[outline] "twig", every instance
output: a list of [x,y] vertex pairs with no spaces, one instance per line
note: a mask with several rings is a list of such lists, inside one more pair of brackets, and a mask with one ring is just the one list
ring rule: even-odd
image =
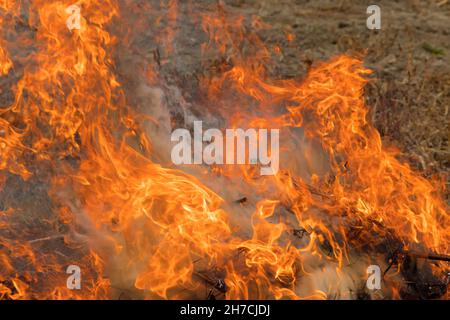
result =
[[30,244],[39,242],[44,241],[52,240],[62,238],[64,238],[64,235],[58,235],[54,236],[50,236],[42,238],[40,238],[28,241]]
[[403,252],[403,254],[413,257],[418,258],[432,260],[443,261],[450,262],[450,255],[434,254],[423,253],[410,251],[405,251],[407,252]]

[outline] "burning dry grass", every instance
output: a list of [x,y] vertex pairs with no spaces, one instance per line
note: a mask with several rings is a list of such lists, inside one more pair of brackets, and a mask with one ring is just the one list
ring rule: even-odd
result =
[[[67,2],[24,1],[29,17],[18,19],[30,27],[12,42],[10,36],[2,40],[2,69],[11,91],[13,99],[5,100],[1,114],[2,208],[0,218],[0,297],[6,299],[113,298],[124,297],[165,298],[205,298],[205,285],[210,298],[424,298],[447,297],[448,267],[444,262],[418,261],[417,257],[449,252],[449,216],[437,182],[428,180],[402,162],[400,152],[383,144],[379,133],[369,121],[363,94],[368,81],[372,84],[366,92],[375,108],[374,117],[386,134],[392,133],[392,111],[384,112],[393,101],[408,108],[428,97],[425,91],[443,87],[441,81],[415,81],[413,72],[408,73],[412,87],[395,79],[387,87],[368,78],[372,72],[356,57],[342,54],[319,63],[303,55],[304,67],[287,67],[296,74],[285,75],[283,44],[272,45],[271,31],[286,39],[289,50],[299,51],[294,41],[302,37],[266,24],[259,16],[249,14],[253,7],[243,4],[246,14],[220,4],[212,6],[200,3],[128,1],[124,7],[116,1],[97,2],[85,0],[80,3],[84,12],[81,31],[69,32],[65,27]],[[247,125],[283,129],[285,147],[282,159],[284,166],[275,177],[258,177],[249,166],[217,168],[173,168],[165,156],[170,130],[180,125],[188,127],[199,118],[223,128]],[[383,290],[371,295],[364,288],[366,266],[374,262],[386,270]],[[65,268],[69,264],[81,265],[83,272],[83,291],[70,291],[65,285]],[[444,138],[423,153],[446,156]],[[17,63],[11,54],[26,44],[34,49]],[[3,16],[18,17],[8,2],[0,2]],[[2,29],[17,33],[14,20],[1,19]],[[439,109],[448,97],[441,95],[428,102]],[[198,26],[190,38],[183,35],[193,24]],[[135,21],[135,28],[124,26],[125,21]],[[399,120],[396,133],[407,126]],[[420,96],[414,100],[410,95],[414,88]],[[448,164],[436,159],[439,168]],[[335,42],[352,45],[352,40]],[[425,254],[411,255],[412,250]]]
[[[339,52],[365,52],[365,64],[375,71],[376,80],[370,82],[366,90],[367,103],[372,109],[372,120],[385,140],[400,147],[409,161],[428,176],[439,173],[449,183],[449,108],[450,102],[449,89],[450,59],[449,34],[446,27],[450,16],[450,4],[445,1],[406,1],[399,3],[388,1],[381,1],[383,26],[380,32],[373,32],[364,28],[365,20],[364,12],[367,5],[366,1],[325,1],[303,2],[283,1],[276,4],[272,1],[264,1],[256,3],[249,1],[237,1],[236,6],[246,8],[245,4],[251,3],[245,10],[257,12],[270,24],[276,26],[274,31],[268,31],[263,35],[268,42],[279,45],[283,48],[279,61],[272,73],[286,77],[295,76],[301,68],[305,73],[311,62],[320,59],[325,59]],[[294,34],[294,40],[290,42],[286,39],[285,34]],[[449,195],[447,186],[447,200]]]
[[[404,151],[403,155],[417,168],[429,177],[435,174],[441,174],[441,178],[446,179],[449,173],[449,119],[448,108],[450,101],[450,78],[447,72],[436,71],[432,73],[425,71],[420,79],[417,75],[412,76],[410,80],[401,80],[391,79],[382,84],[380,80],[370,86],[367,95],[372,103],[375,112],[374,120],[382,135],[386,137],[386,141],[397,144]],[[446,193],[448,198],[448,183],[447,181]]]

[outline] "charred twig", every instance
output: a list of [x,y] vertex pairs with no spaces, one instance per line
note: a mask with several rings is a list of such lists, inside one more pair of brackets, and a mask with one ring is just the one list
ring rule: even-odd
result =
[[159,68],[161,68],[161,60],[159,48],[156,48],[153,52],[154,61],[156,62]]
[[435,253],[418,252],[399,249],[398,249],[394,251],[389,259],[389,265],[385,271],[384,272],[385,275],[391,268],[394,264],[398,262],[399,257],[401,256],[405,257],[406,256],[413,258],[416,258],[430,260],[441,261],[450,262],[450,255],[434,254]]
[[211,289],[208,294],[207,296],[207,300],[216,300],[216,298],[214,294],[212,289]]
[[450,262],[450,255],[446,255],[429,253],[423,253],[411,251],[404,251],[402,253],[411,257],[419,258],[424,259],[440,261]]
[[389,261],[389,265],[388,266],[384,272],[383,275],[386,275],[389,270],[391,269],[394,264],[398,262],[398,256],[400,252],[400,249],[396,249],[389,258],[388,261]]
[[247,197],[243,197],[235,201],[237,203],[242,204],[246,202],[247,202]]
[[222,293],[226,293],[227,290],[225,282],[221,279],[219,279],[216,281],[213,280],[203,274],[199,272],[195,272],[194,274],[216,289],[220,292]]
[[293,235],[301,239],[302,238],[303,238],[305,234],[310,234],[306,229],[300,228],[302,229],[293,229]]

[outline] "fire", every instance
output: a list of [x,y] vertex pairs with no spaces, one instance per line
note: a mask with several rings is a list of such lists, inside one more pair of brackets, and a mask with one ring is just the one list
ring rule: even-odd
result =
[[[51,213],[29,212],[17,205],[0,211],[0,299],[96,299],[119,298],[125,291],[136,297],[156,299],[203,298],[205,282],[214,297],[232,299],[317,299],[354,297],[347,289],[353,282],[364,283],[366,267],[374,262],[387,267],[386,253],[411,250],[433,253],[449,253],[450,236],[448,208],[436,181],[429,181],[399,160],[400,151],[384,146],[379,133],[367,119],[369,110],[364,102],[363,91],[371,71],[364,67],[361,59],[342,55],[315,66],[304,79],[279,80],[271,78],[265,67],[277,52],[268,49],[254,31],[247,30],[246,22],[256,30],[271,28],[255,17],[249,22],[242,17],[231,18],[222,6],[218,6],[216,15],[200,15],[201,27],[208,39],[201,47],[202,56],[217,54],[229,57],[212,72],[199,79],[199,94],[208,112],[213,107],[224,128],[245,127],[280,129],[285,142],[277,175],[261,177],[255,167],[248,165],[184,169],[166,164],[157,136],[151,137],[147,128],[157,122],[157,109],[167,107],[156,103],[148,114],[131,105],[115,64],[114,50],[120,41],[113,32],[130,34],[112,27],[123,19],[119,2],[82,0],[76,3],[82,11],[80,29],[69,30],[66,26],[68,1],[0,1],[0,30],[9,30],[13,25],[3,18],[7,15],[19,17],[25,11],[29,12],[26,25],[36,33],[20,35],[21,44],[0,39],[0,75],[6,77],[21,67],[21,78],[13,85],[14,101],[0,111],[0,166],[3,189],[16,181],[47,185],[41,196],[50,203]],[[155,23],[162,33],[154,36],[156,43],[166,44],[162,63],[177,51],[173,48],[178,20],[176,0],[171,2],[160,9],[169,12],[166,20]],[[386,274],[385,281],[390,285],[382,292],[385,297],[398,298],[402,280],[402,266],[399,262],[397,272]],[[83,271],[83,291],[67,289],[65,267],[78,264]],[[148,65],[143,76],[150,88],[166,88],[156,66]],[[25,64],[16,66],[9,52],[22,44],[30,48]],[[448,266],[442,262],[431,265],[433,275],[440,278]],[[48,229],[60,231],[57,235],[46,234]],[[139,8],[131,7],[132,14],[139,15]],[[251,53],[244,53],[243,45],[249,45]],[[145,22],[139,19],[138,28],[145,28]],[[290,43],[295,38],[289,33],[285,35]],[[28,221],[33,214],[40,218]],[[146,13],[155,9],[145,6]]]
[[[5,47],[6,43],[5,39],[0,38],[0,76],[6,75],[13,66],[13,64],[9,56]],[[18,10],[16,9],[17,4],[13,1],[2,0],[0,3],[0,10],[7,12],[14,16],[16,15]],[[0,28],[3,29],[5,28],[3,27],[8,25],[8,20],[3,13],[0,19]]]

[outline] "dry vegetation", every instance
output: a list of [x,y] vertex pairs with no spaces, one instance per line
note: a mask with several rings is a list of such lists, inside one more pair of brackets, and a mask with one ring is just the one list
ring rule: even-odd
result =
[[[382,28],[379,32],[366,29],[366,8],[373,1],[353,0],[223,0],[231,12],[247,17],[258,16],[271,27],[258,34],[270,48],[282,48],[274,64],[269,66],[270,75],[281,78],[302,77],[313,64],[341,53],[365,54],[365,64],[375,71],[374,78],[367,87],[366,100],[372,111],[372,119],[386,142],[396,146],[403,151],[405,159],[427,176],[438,175],[447,181],[446,195],[449,200],[450,152],[449,146],[450,64],[450,1],[444,0],[426,1],[422,0],[374,1],[380,5],[382,10]],[[54,205],[49,198],[47,186],[40,182],[48,170],[35,170],[38,175],[25,182],[15,176],[7,176],[0,201],[0,210],[25,207],[29,210],[17,210],[13,227],[0,235],[6,239],[16,239],[22,232],[24,238],[32,238],[31,244],[38,247],[46,255],[54,252],[56,247],[63,246],[61,236],[67,232],[62,224],[51,222],[51,213]],[[168,63],[161,67],[161,72],[170,86],[174,81],[187,94],[194,92],[191,87],[195,87],[195,73],[204,72],[205,61],[201,61],[197,51],[204,39],[198,26],[193,26],[186,12],[186,3],[180,0],[179,17],[183,26],[178,32],[173,63]],[[147,61],[154,56],[155,46],[150,43],[148,34],[143,34],[133,40],[130,50]],[[13,78],[0,79],[0,105],[8,105],[12,99],[12,92],[8,89]],[[67,248],[64,252],[58,253],[67,265],[75,249]],[[118,70],[127,69],[128,60],[117,60]],[[138,86],[131,80],[133,73],[127,83],[129,87]],[[29,211],[42,220],[30,219]],[[24,265],[23,270],[32,272],[32,266]],[[205,6],[215,2],[211,0],[204,0]],[[120,76],[126,80],[127,75],[121,72]],[[119,51],[118,56],[127,56]],[[20,72],[12,77],[19,78]],[[16,70],[21,70],[20,62]]]
[[[340,53],[365,53],[365,64],[375,71],[375,79],[367,86],[366,99],[372,110],[373,120],[386,142],[398,146],[404,153],[407,160],[415,167],[428,176],[437,174],[447,181],[447,199],[450,152],[449,146],[450,64],[450,1],[416,1],[412,0],[398,1],[342,1],[320,0],[316,1],[284,0],[231,0],[226,3],[235,10],[244,14],[260,16],[273,27],[262,35],[265,41],[281,47],[282,51],[279,61],[272,72],[282,78],[304,74],[311,64]],[[379,32],[366,29],[366,7],[374,3],[378,4],[382,11],[382,27]],[[294,34],[294,39],[289,42],[286,38],[286,34]]]

